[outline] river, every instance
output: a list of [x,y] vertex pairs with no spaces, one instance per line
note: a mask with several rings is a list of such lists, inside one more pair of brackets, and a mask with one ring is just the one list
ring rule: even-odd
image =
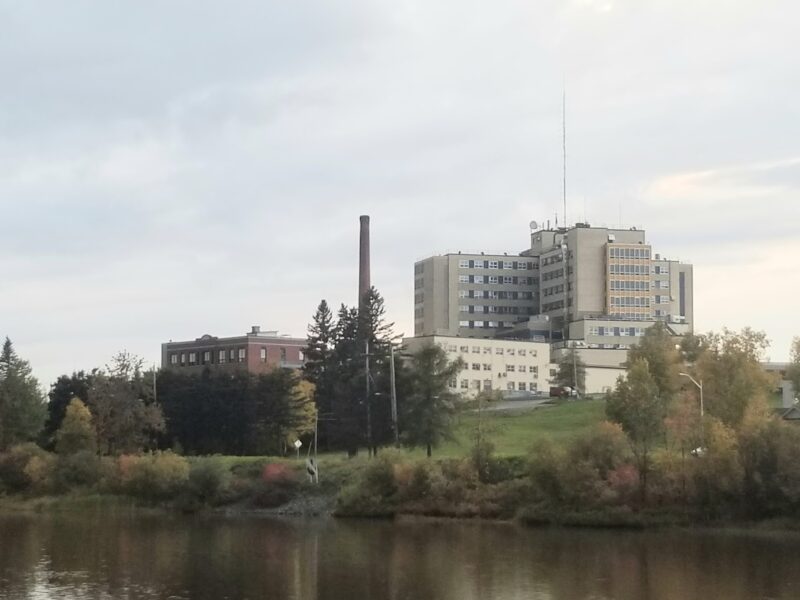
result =
[[87,514],[29,515],[0,515],[0,596],[3,600],[32,599],[201,599],[458,600],[487,599],[517,600],[628,599],[708,599],[800,598],[800,534],[749,533],[730,531],[656,531],[648,532],[568,529],[532,529],[506,524],[431,520],[373,521],[276,519],[249,517],[202,517]]

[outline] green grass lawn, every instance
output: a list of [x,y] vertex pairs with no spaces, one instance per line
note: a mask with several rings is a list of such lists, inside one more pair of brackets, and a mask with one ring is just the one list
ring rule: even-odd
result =
[[[485,411],[479,416],[477,412],[464,412],[458,416],[454,431],[454,439],[433,450],[433,458],[458,458],[469,454],[474,434],[480,421],[482,429],[495,446],[497,456],[524,456],[536,440],[547,437],[556,442],[566,442],[604,420],[605,401],[601,400],[581,400],[564,402],[521,412],[513,411]],[[219,462],[224,468],[229,469],[237,465],[258,464],[267,461],[295,465],[299,463],[294,457],[256,457],[216,456],[205,459]],[[343,452],[324,453],[319,456],[320,470],[350,468],[368,460],[365,449],[354,459],[347,459]],[[410,458],[421,458],[425,456],[424,448],[399,450]],[[304,464],[306,454],[303,448],[300,464]]]

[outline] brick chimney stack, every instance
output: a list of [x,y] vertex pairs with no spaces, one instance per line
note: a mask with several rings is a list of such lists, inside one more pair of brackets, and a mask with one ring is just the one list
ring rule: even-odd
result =
[[366,293],[371,288],[370,269],[370,218],[367,214],[360,216],[360,232],[359,255],[359,292],[358,305],[361,309]]

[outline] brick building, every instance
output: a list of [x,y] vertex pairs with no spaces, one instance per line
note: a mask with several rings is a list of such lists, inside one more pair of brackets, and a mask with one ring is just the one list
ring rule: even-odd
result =
[[161,368],[200,372],[207,367],[214,369],[245,369],[254,374],[266,373],[276,368],[300,369],[304,363],[304,350],[306,339],[280,335],[275,331],[261,331],[260,327],[254,325],[251,331],[243,336],[220,338],[206,334],[192,341],[169,342],[162,344]]

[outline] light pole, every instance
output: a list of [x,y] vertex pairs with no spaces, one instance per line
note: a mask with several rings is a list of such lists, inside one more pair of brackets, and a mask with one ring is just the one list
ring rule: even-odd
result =
[[698,381],[694,379],[691,375],[682,372],[678,374],[691,380],[694,385],[698,387],[700,394],[700,415],[702,419],[704,415],[703,385],[702,380]]

